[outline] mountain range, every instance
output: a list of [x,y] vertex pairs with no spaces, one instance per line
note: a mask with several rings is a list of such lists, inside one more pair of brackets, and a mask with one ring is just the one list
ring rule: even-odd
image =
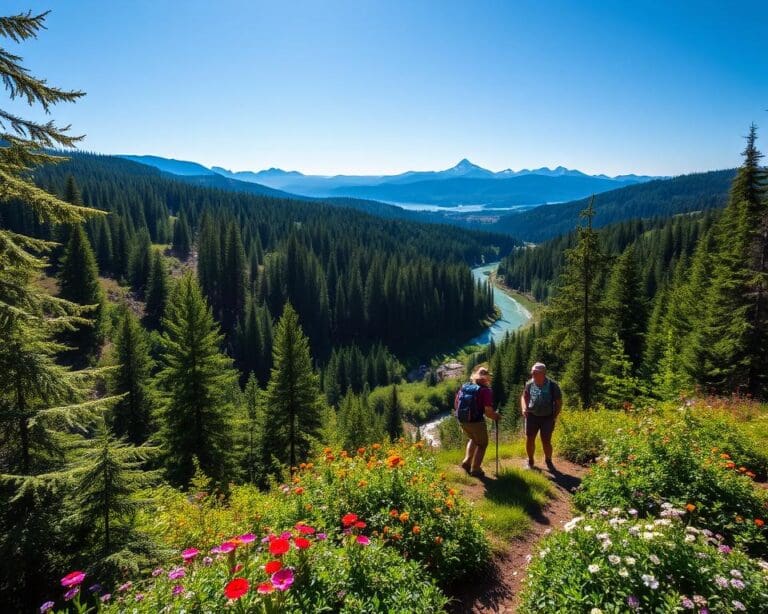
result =
[[534,169],[491,171],[464,159],[451,168],[439,171],[409,171],[395,175],[339,175],[329,176],[311,175],[274,168],[258,171],[232,171],[216,166],[209,168],[197,163],[152,156],[125,155],[121,157],[157,168],[173,175],[189,177],[209,177],[218,176],[296,195],[315,197],[347,197],[369,199],[400,204],[426,204],[449,207],[465,204],[480,204],[491,207],[509,208],[567,201],[610,190],[659,178],[639,175],[622,175],[614,177],[603,175],[589,175],[580,171],[559,166],[553,169],[546,167]]

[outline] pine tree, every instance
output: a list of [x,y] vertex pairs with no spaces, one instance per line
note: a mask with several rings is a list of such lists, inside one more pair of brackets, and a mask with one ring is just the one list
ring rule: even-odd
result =
[[564,368],[563,384],[566,389],[576,393],[583,407],[590,407],[595,390],[595,374],[597,366],[596,348],[598,336],[597,326],[600,320],[600,308],[597,293],[599,281],[604,268],[604,259],[598,240],[598,233],[592,228],[594,196],[590,201],[588,208],[581,213],[581,217],[587,220],[587,225],[578,227],[578,238],[575,246],[566,251],[566,264],[558,280],[557,291],[546,312],[546,317],[551,324],[547,342]]
[[226,240],[223,277],[221,281],[222,291],[222,327],[227,334],[232,331],[236,322],[244,313],[246,298],[246,283],[247,275],[244,249],[239,231],[233,222],[229,227]]
[[144,230],[138,234],[138,238],[131,249],[128,264],[128,279],[135,293],[140,299],[144,298],[146,288],[152,264],[152,244],[148,231]]
[[743,153],[744,161],[733,182],[728,203],[717,227],[717,244],[711,288],[708,298],[708,317],[705,327],[704,346],[706,350],[704,384],[722,393],[729,393],[738,390],[760,396],[768,395],[768,377],[765,366],[768,355],[768,310],[766,304],[768,285],[768,197],[766,193],[767,171],[758,164],[762,155],[756,148],[756,128],[753,124],[747,139],[747,144]]
[[244,397],[246,413],[246,418],[245,430],[246,434],[245,451],[243,462],[245,475],[250,483],[261,482],[262,460],[265,454],[264,445],[269,442],[264,442],[263,435],[265,414],[263,405],[261,401],[261,391],[258,386],[258,382],[252,372],[247,381],[244,392]]
[[399,398],[397,386],[393,385],[391,388],[391,393],[389,398],[389,402],[387,406],[386,421],[386,431],[390,441],[395,441],[403,436],[402,407]]
[[72,470],[76,476],[77,484],[75,496],[71,504],[70,522],[74,533],[90,552],[89,562],[101,579],[115,581],[126,573],[138,573],[140,567],[148,563],[148,556],[156,550],[151,540],[136,529],[136,513],[145,502],[136,497],[139,489],[148,485],[155,477],[155,473],[143,470],[144,463],[156,453],[158,449],[144,446],[137,447],[115,438],[102,422],[95,436],[82,453]]
[[269,442],[268,451],[282,463],[287,463],[289,467],[295,467],[297,461],[306,459],[312,442],[318,434],[321,424],[322,403],[318,376],[313,372],[308,340],[301,329],[296,311],[287,303],[276,328],[273,352],[273,366],[265,395],[265,406],[269,408],[269,416],[264,429],[265,441]]
[[143,444],[152,433],[153,400],[149,387],[149,379],[152,366],[147,338],[136,317],[127,308],[118,326],[115,349],[118,366],[112,376],[112,390],[115,395],[123,395],[113,408],[111,414],[111,428],[117,437],[125,437],[128,442],[137,445]]
[[186,216],[183,211],[173,225],[173,238],[172,242],[173,250],[177,257],[183,261],[188,258],[191,250],[191,234]]
[[145,306],[145,321],[147,326],[151,329],[158,329],[164,315],[169,292],[168,279],[168,274],[163,256],[160,252],[154,251],[145,297],[146,301]]
[[236,374],[229,359],[220,350],[222,338],[211,312],[194,277],[188,272],[178,282],[167,305],[161,340],[161,360],[163,367],[157,377],[162,403],[160,414],[162,439],[167,477],[175,484],[186,486],[194,473],[193,457],[197,457],[203,471],[222,486],[233,476],[232,434],[232,403],[225,395],[236,383]]
[[74,330],[67,332],[64,336],[64,342],[72,348],[66,355],[76,363],[83,364],[93,359],[98,352],[103,339],[104,330],[104,308],[105,298],[99,282],[95,258],[89,242],[82,226],[76,225],[71,228],[70,238],[63,255],[59,277],[61,298],[74,303],[90,308],[86,321],[74,325]]

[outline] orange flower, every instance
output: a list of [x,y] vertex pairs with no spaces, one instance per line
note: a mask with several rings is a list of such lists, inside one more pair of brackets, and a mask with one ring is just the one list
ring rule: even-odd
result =
[[303,487],[298,487],[294,489],[294,493],[297,495],[300,495],[304,493],[304,491]]
[[418,535],[421,531],[420,527],[417,525],[415,525],[412,529],[412,533],[416,535]]
[[449,498],[448,497],[445,501],[445,505],[450,509],[451,509],[454,507],[454,503],[453,499]]
[[409,512],[402,512],[399,517],[399,520],[403,523],[407,522],[409,519]]
[[735,468],[735,463],[732,461],[730,461],[726,463],[725,466],[727,469],[731,469]]
[[723,459],[727,460],[731,458],[727,453],[722,453],[720,456],[721,459]]
[[456,492],[455,489],[451,488],[448,489],[448,494],[452,496],[455,496]]
[[402,459],[398,456],[394,455],[387,458],[387,464],[391,469],[400,465]]
[[365,480],[360,480],[358,483],[359,488],[360,487],[364,487],[367,486],[367,481]]
[[746,474],[749,478],[754,479],[756,476],[756,474],[750,471],[749,470]]
[[746,473],[747,469],[746,468],[742,466],[743,467],[739,467],[738,471],[741,473]]
[[366,448],[362,447],[359,447],[357,451],[358,455],[364,455],[366,451]]
[[393,509],[390,510],[389,515],[391,517],[395,518],[399,516],[399,514],[398,510],[393,508]]
[[765,522],[761,519],[758,518],[754,520],[754,522],[757,527],[761,527],[764,526]]
[[332,448],[328,447],[326,447],[323,449],[323,453],[327,455],[328,454],[332,453]]
[[696,510],[696,505],[689,503],[686,505],[686,509],[688,512],[692,512]]
[[440,545],[443,543],[443,539],[441,536],[437,536],[434,538],[434,542],[438,545]]
[[377,443],[372,444],[372,449],[377,450],[381,448],[381,444]]

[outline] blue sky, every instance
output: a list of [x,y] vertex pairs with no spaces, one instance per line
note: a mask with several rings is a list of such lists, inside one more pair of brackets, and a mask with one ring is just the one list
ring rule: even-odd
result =
[[54,108],[53,118],[87,135],[82,148],[105,153],[156,154],[241,170],[256,170],[272,166],[314,173],[386,173],[449,167],[464,157],[493,170],[560,164],[589,172],[671,174],[736,166],[750,122],[764,126],[762,144],[768,143],[768,53],[765,46],[768,2],[516,2],[323,1],[285,2],[135,0],[129,1],[3,2],[6,11],[54,9],[39,40],[9,47],[21,54],[32,71],[47,77],[52,84],[86,90],[88,96],[78,103]]

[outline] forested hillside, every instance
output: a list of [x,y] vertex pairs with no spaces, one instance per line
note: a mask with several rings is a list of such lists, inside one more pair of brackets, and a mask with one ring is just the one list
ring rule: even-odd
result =
[[[723,170],[681,176],[670,179],[657,180],[604,192],[595,197],[595,228],[626,220],[641,218],[667,217],[672,215],[722,207],[726,203],[729,186],[735,175],[735,170]],[[580,212],[585,209],[591,199],[587,198],[567,203],[537,207],[523,212],[506,215],[494,226],[495,230],[507,232],[523,241],[536,243],[571,232],[578,223]]]

